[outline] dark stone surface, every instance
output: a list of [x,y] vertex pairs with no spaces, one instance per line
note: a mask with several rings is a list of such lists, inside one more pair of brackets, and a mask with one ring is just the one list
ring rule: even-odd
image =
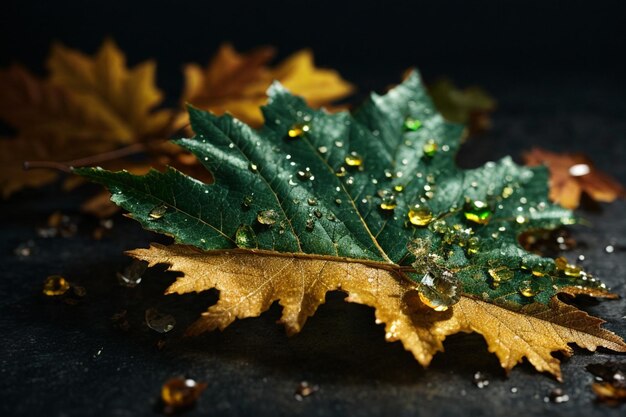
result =
[[[342,302],[343,295],[333,292],[300,334],[289,339],[275,322],[281,313],[277,305],[260,318],[238,321],[225,331],[192,338],[181,337],[185,327],[216,298],[214,293],[180,296],[161,295],[175,275],[156,268],[147,273],[141,285],[134,289],[119,287],[115,274],[129,262],[122,252],[163,238],[142,230],[136,223],[117,215],[113,231],[99,242],[90,237],[96,221],[79,216],[79,231],[73,238],[38,238],[36,230],[54,210],[77,216],[80,199],[98,188],[88,186],[78,193],[64,194],[56,187],[25,191],[0,205],[0,258],[3,270],[0,288],[0,415],[59,416],[135,416],[156,414],[160,385],[171,376],[187,375],[209,383],[195,408],[185,415],[325,416],[338,415],[451,416],[505,415],[510,416],[549,415],[622,416],[626,406],[611,408],[595,403],[590,387],[592,375],[585,371],[586,364],[626,358],[603,350],[593,354],[576,348],[576,355],[563,361],[564,385],[535,371],[525,362],[506,376],[479,335],[452,336],[445,342],[446,353],[438,354],[429,369],[422,369],[398,343],[385,343],[383,327],[374,323],[373,309]],[[540,82],[529,77],[514,77],[483,73],[468,79],[484,86],[498,98],[501,106],[494,116],[494,130],[465,144],[458,161],[467,168],[509,154],[517,156],[535,144],[555,150],[579,150],[588,153],[599,166],[626,184],[626,107],[624,81],[598,76],[545,76]],[[588,268],[621,295],[626,295],[626,238],[625,203],[621,201],[594,211],[580,211],[593,227],[574,227],[574,236],[582,245],[567,256],[586,255]],[[86,288],[87,296],[74,306],[41,295],[44,277],[57,273]],[[579,303],[585,310],[608,321],[606,327],[626,337],[626,300]],[[179,324],[163,337],[144,326],[143,313],[149,306],[174,315]],[[294,391],[302,379],[320,385],[320,391],[300,402],[294,399]],[[35,241],[35,254],[22,260],[14,255],[13,248],[30,239]],[[544,398],[558,385],[571,397],[568,403],[544,403]],[[110,316],[123,309],[128,310],[129,331],[116,330]],[[471,382],[475,371],[483,372],[491,383],[481,390]],[[614,254],[605,254],[604,247],[611,242],[621,247]],[[167,342],[160,351],[156,344],[163,339]],[[381,88],[382,81],[370,86]]]

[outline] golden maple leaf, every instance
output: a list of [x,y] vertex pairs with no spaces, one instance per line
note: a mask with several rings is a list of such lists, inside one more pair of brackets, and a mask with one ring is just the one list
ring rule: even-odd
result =
[[[185,65],[185,89],[182,97],[183,101],[219,115],[228,112],[246,123],[256,126],[262,125],[263,118],[260,108],[267,100],[266,91],[272,81],[277,80],[294,93],[302,97],[313,107],[319,107],[345,97],[353,92],[353,86],[342,79],[336,71],[328,69],[321,69],[314,66],[312,52],[307,49],[296,52],[273,69],[268,64],[274,55],[274,50],[268,47],[260,48],[240,55],[230,44],[223,44],[205,69],[196,64]],[[179,127],[188,123],[186,112],[178,123]]]
[[23,171],[22,164],[24,160],[68,161],[115,149],[124,144],[149,140],[165,138],[171,131],[173,113],[168,110],[153,111],[161,102],[162,94],[154,85],[155,64],[150,60],[130,70],[126,68],[124,55],[111,40],[107,40],[93,58],[58,44],[54,45],[48,62],[50,70],[49,79],[39,79],[20,66],[16,65],[0,72],[0,119],[16,131],[16,138],[0,140],[0,189],[4,197],[26,186],[39,186],[54,180],[57,176],[54,172],[41,170]]
[[443,340],[449,335],[461,332],[477,332],[484,336],[491,352],[496,354],[503,368],[508,371],[525,358],[538,370],[548,372],[561,379],[559,360],[550,354],[556,350],[570,356],[572,350],[568,343],[575,343],[581,347],[593,351],[599,346],[626,353],[626,344],[616,335],[599,327],[604,322],[555,298],[547,305],[536,303],[512,310],[463,295],[458,303],[443,312],[438,312],[422,304],[414,283],[384,263],[311,255],[237,249],[233,250],[205,251],[182,245],[165,246],[154,244],[148,249],[136,249],[128,253],[132,256],[149,262],[150,266],[163,263],[168,264],[170,269],[184,273],[166,292],[180,294],[203,291],[213,288],[219,289],[221,299],[190,327],[189,334],[196,334],[209,330],[226,328],[236,319],[259,316],[277,300],[283,308],[281,320],[289,334],[297,333],[325,300],[327,291],[340,290],[348,294],[347,301],[374,307],[377,321],[385,324],[387,341],[401,341],[405,348],[424,366],[428,365],[436,352],[443,351]]
[[579,206],[582,193],[586,193],[593,199],[600,202],[610,202],[626,196],[626,189],[618,182],[606,174],[597,170],[589,159],[581,154],[564,153],[560,154],[535,147],[530,151],[523,154],[524,162],[529,166],[546,165],[550,172],[550,199],[566,208],[574,209]]

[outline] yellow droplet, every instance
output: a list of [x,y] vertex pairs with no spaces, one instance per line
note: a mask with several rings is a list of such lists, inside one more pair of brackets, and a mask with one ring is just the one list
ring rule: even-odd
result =
[[346,175],[347,173],[347,171],[345,167],[341,166],[335,171],[335,175],[339,177],[342,177]]
[[393,210],[397,207],[397,203],[394,195],[387,195],[383,197],[382,196],[382,200],[380,206],[381,209],[387,211]]
[[401,184],[397,184],[393,187],[394,191],[395,191],[399,193],[403,191],[404,190],[404,186]]
[[528,298],[533,297],[539,292],[533,288],[529,281],[524,281],[519,287],[518,289],[521,295]]
[[162,386],[161,393],[161,397],[164,404],[170,407],[177,408],[183,408],[192,405],[199,397],[202,392],[206,387],[206,383],[198,383],[192,379],[177,377],[169,380]]
[[46,278],[43,288],[43,293],[47,296],[58,296],[62,295],[68,291],[70,287],[69,283],[66,279],[61,276],[57,275],[53,275]]
[[545,276],[545,272],[538,270],[534,269],[531,271],[533,276],[540,277]]
[[150,211],[149,216],[151,220],[157,220],[163,217],[165,214],[168,208],[166,205],[162,204],[154,208]]
[[506,199],[507,198],[511,196],[513,194],[514,190],[511,186],[505,186],[502,191],[502,197]]
[[434,302],[428,298],[421,292],[419,292],[419,297],[422,302],[423,303],[434,310],[440,312],[448,310],[448,306],[440,304]]
[[407,215],[410,223],[417,226],[426,226],[431,222],[433,218],[433,214],[430,208],[425,205],[415,204],[409,211]]
[[345,164],[351,167],[358,167],[362,165],[363,164],[363,160],[361,156],[355,152],[352,152],[345,157]]
[[503,281],[508,281],[514,277],[514,271],[505,266],[501,266],[489,269],[488,272],[494,281],[499,283]]
[[581,268],[574,265],[568,264],[564,270],[564,274],[571,277],[576,277],[580,276],[582,271]]
[[291,138],[298,138],[303,136],[308,132],[310,131],[310,126],[306,124],[294,124],[288,132],[288,136]]
[[424,145],[423,148],[423,152],[426,156],[430,157],[434,156],[438,149],[438,145],[433,139],[429,139]]

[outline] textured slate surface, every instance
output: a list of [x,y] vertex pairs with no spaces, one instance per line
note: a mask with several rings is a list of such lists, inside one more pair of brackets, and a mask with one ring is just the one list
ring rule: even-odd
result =
[[[610,360],[626,361],[626,357],[603,351],[593,354],[576,349],[576,356],[563,362],[564,388],[571,401],[561,404],[545,403],[544,398],[559,383],[523,364],[506,377],[480,337],[473,335],[458,335],[446,341],[446,352],[437,356],[429,370],[422,369],[398,343],[385,343],[383,327],[375,324],[371,308],[343,303],[341,294],[332,294],[300,334],[289,339],[275,322],[280,313],[276,306],[262,317],[238,322],[222,333],[218,332],[191,339],[182,337],[183,328],[215,298],[215,293],[165,297],[160,294],[175,276],[157,269],[147,273],[142,284],[134,289],[120,287],[114,274],[129,262],[122,252],[163,238],[142,230],[137,224],[118,215],[112,234],[97,242],[90,238],[94,220],[79,218],[79,233],[73,238],[39,238],[35,231],[54,210],[77,215],[81,195],[64,195],[52,186],[42,191],[26,191],[0,205],[0,257],[3,269],[0,291],[0,415],[88,416],[92,415],[125,416],[155,415],[159,388],[165,379],[182,373],[209,383],[196,408],[184,415],[316,415],[405,415],[434,416],[461,415],[567,415],[602,416],[622,415],[626,407],[612,408],[594,403],[590,385],[593,377],[583,369],[586,364]],[[516,156],[534,144],[554,149],[586,151],[599,166],[626,184],[626,106],[624,81],[584,76],[548,76],[540,81],[483,74],[471,80],[485,86],[501,102],[491,132],[464,145],[459,162],[467,168],[509,154]],[[595,211],[580,211],[594,226],[574,228],[574,235],[581,246],[567,256],[586,255],[588,268],[606,281],[619,295],[626,296],[626,203],[619,202]],[[70,306],[40,295],[43,278],[57,272],[87,289],[87,296],[78,305]],[[606,327],[626,337],[626,300],[600,302],[584,301],[583,309],[608,321]],[[152,306],[177,317],[177,327],[163,338],[143,324],[144,310]],[[298,403],[292,394],[302,379],[320,385],[320,391]],[[13,254],[14,247],[30,239],[35,240],[35,255],[21,260]],[[126,332],[115,328],[110,317],[121,309],[127,309],[131,328]],[[480,390],[471,381],[475,371],[483,371],[491,383]],[[616,242],[619,250],[609,255],[604,252],[605,245]],[[167,341],[162,351],[155,347],[160,338]],[[86,187],[82,193],[94,192],[95,188]]]

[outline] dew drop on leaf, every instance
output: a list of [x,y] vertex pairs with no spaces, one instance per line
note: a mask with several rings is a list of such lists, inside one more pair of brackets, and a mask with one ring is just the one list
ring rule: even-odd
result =
[[514,272],[506,266],[501,266],[497,267],[488,269],[488,272],[494,282],[499,283],[510,280],[514,277]]
[[429,157],[433,157],[436,153],[438,149],[438,145],[433,139],[429,139],[423,146],[423,152],[425,156]]
[[531,281],[524,281],[519,285],[518,290],[523,297],[529,298],[533,297],[538,294],[538,292],[536,288],[532,285]]
[[310,126],[307,124],[295,124],[289,129],[288,133],[288,137],[291,138],[299,138],[303,136],[310,131]]
[[480,224],[488,224],[492,214],[492,212],[486,203],[482,201],[478,200],[477,201],[469,202],[465,205],[464,215],[466,219],[472,222]]
[[383,197],[380,204],[380,208],[385,211],[389,211],[393,210],[397,207],[397,203],[396,198],[393,194],[390,194]]
[[258,166],[252,162],[250,162],[248,168],[249,166],[249,170],[254,173],[258,172]]
[[358,167],[362,166],[363,162],[362,158],[359,154],[355,152],[352,152],[345,157],[345,164],[351,167]]
[[47,296],[59,296],[64,294],[70,289],[70,285],[68,281],[63,277],[59,275],[53,275],[46,278],[44,282],[43,289],[43,294]]
[[156,220],[160,219],[164,216],[167,211],[168,207],[164,204],[157,206],[152,209],[149,214],[149,219],[152,220]]
[[267,225],[272,225],[278,221],[279,220],[279,216],[277,212],[272,209],[268,209],[270,210],[263,210],[258,212],[257,215],[257,220],[260,224]]
[[420,299],[425,305],[436,311],[444,311],[459,301],[460,297],[460,291],[458,291],[458,283],[450,271],[437,269],[431,269],[422,278],[417,287]]
[[315,225],[315,221],[312,219],[308,219],[305,226],[306,228],[306,230],[311,231],[314,229]]
[[237,230],[235,236],[235,244],[240,248],[256,248],[258,244],[257,243],[256,235],[254,231],[250,225],[240,225]]
[[345,167],[341,166],[335,171],[336,176],[341,177],[345,176],[347,173],[347,171]]
[[142,277],[148,266],[148,264],[146,261],[138,260],[133,260],[130,264],[121,271],[116,274],[118,279],[119,284],[123,286],[133,288],[137,286],[141,281]]
[[414,204],[409,211],[407,215],[410,223],[416,226],[422,227],[427,225],[431,222],[433,218],[433,214],[431,210],[427,205],[423,204]]
[[409,118],[406,118],[404,122],[404,126],[405,130],[410,131],[416,131],[422,127],[422,123],[420,120],[408,117]]

